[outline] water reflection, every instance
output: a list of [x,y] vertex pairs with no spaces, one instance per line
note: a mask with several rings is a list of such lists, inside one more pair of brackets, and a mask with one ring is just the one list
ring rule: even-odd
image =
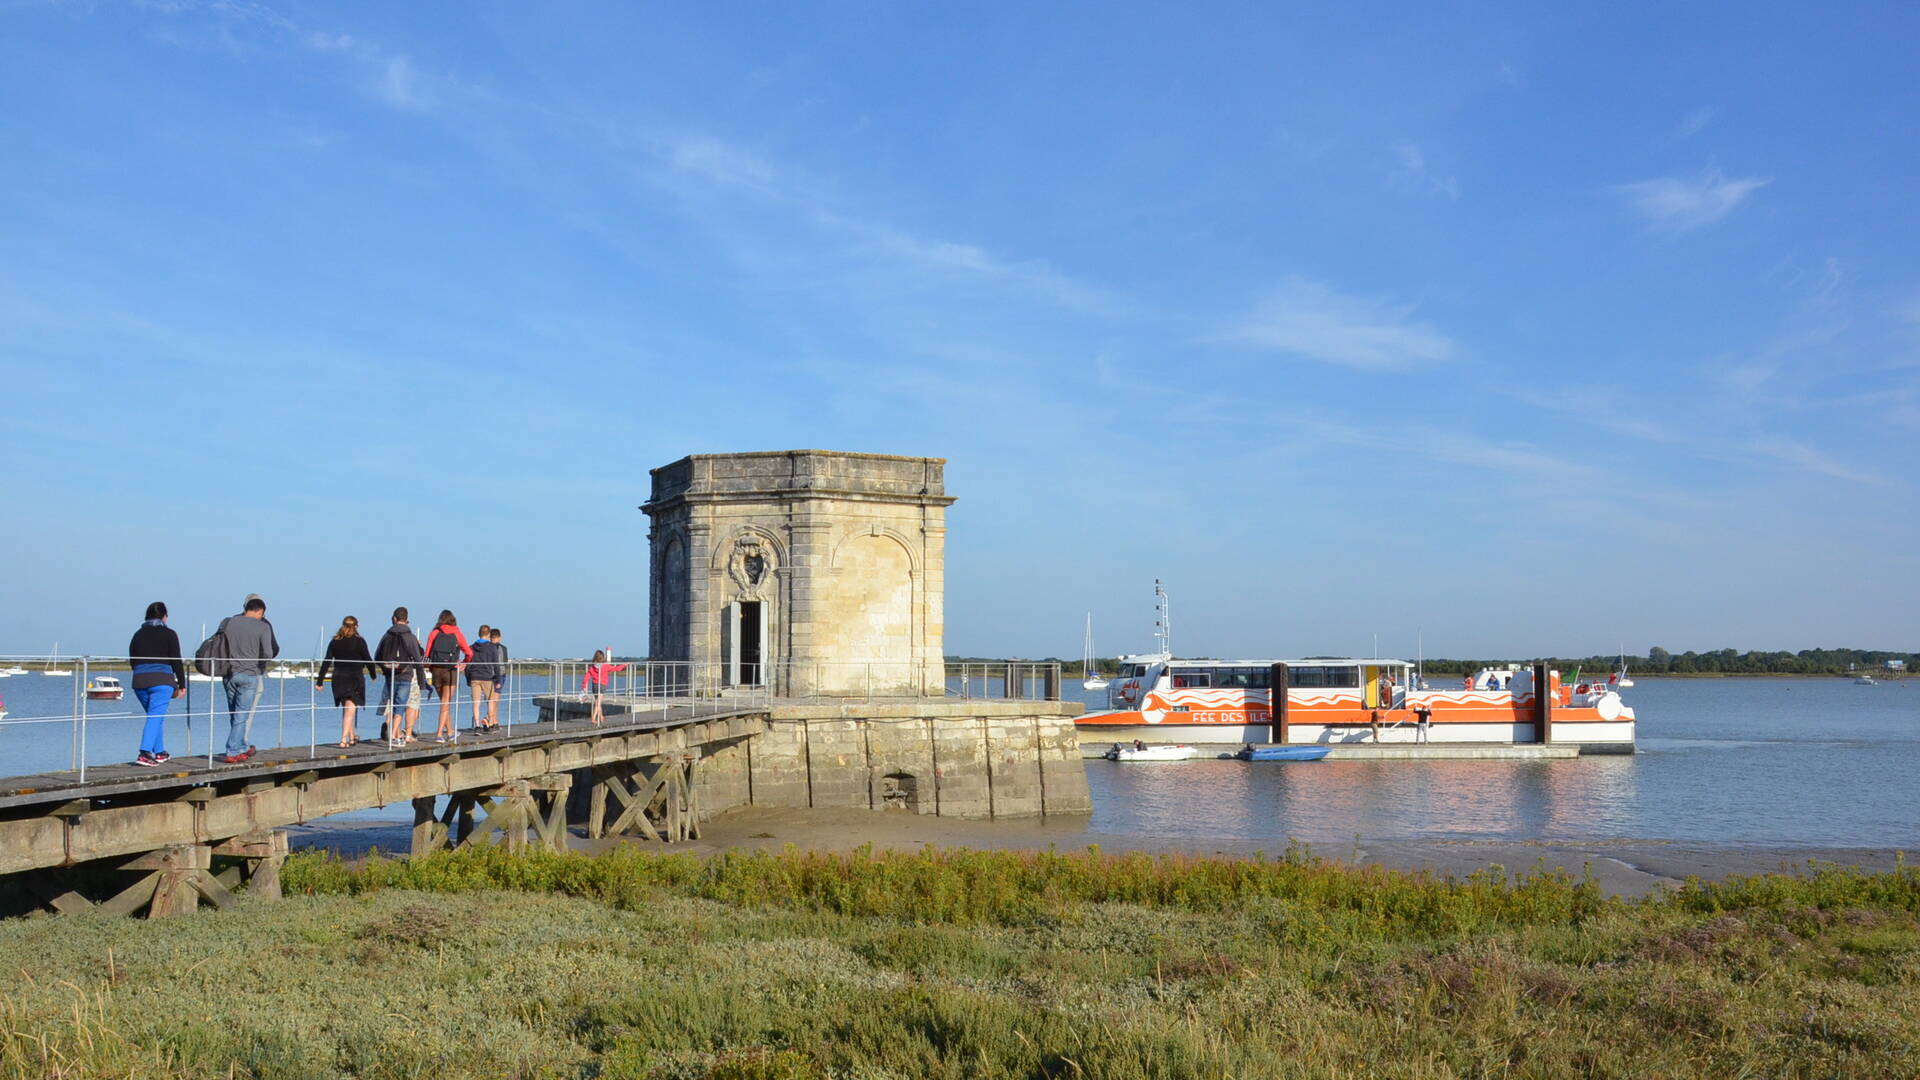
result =
[[1420,761],[1264,763],[1212,760],[1155,765],[1089,761],[1095,832],[1183,839],[1332,843],[1369,839],[1420,838],[1591,840],[1614,838],[1665,839],[1696,843],[1911,847],[1920,843],[1920,734],[1920,683],[1860,689],[1842,680],[1787,680],[1643,681],[1633,697],[1642,717],[1642,753],[1552,761]]

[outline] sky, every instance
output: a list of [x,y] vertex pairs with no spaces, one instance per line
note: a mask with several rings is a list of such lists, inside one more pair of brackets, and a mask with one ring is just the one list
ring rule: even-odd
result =
[[817,448],[945,457],[950,494],[945,648],[969,656],[1077,656],[1088,612],[1103,655],[1151,648],[1153,580],[1166,582],[1183,655],[1356,654],[1480,657],[1727,648],[1920,648],[1915,441],[1920,427],[1920,82],[1912,76],[1920,7],[1892,4],[891,4],[0,2],[0,653],[119,652],[148,600],[166,600],[186,638],[261,592],[289,653],[305,653],[349,611],[376,627],[395,603],[502,626],[517,656],[645,651],[647,470],[691,453]]

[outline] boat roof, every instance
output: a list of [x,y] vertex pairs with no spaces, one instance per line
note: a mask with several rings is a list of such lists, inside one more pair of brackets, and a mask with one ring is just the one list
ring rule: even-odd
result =
[[1196,667],[1238,667],[1253,666],[1268,667],[1275,663],[1285,663],[1291,666],[1365,666],[1369,665],[1414,666],[1412,662],[1394,658],[1317,657],[1293,659],[1275,658],[1251,659],[1190,659],[1155,657],[1145,662],[1165,662],[1174,665]]

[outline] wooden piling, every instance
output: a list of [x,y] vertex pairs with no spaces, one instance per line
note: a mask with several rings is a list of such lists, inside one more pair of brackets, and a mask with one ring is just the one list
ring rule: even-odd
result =
[[1550,744],[1553,702],[1553,693],[1550,685],[1548,665],[1544,662],[1536,662],[1533,666],[1533,677],[1535,700],[1535,712],[1536,740],[1540,745]]
[[1270,741],[1276,744],[1287,744],[1289,740],[1289,668],[1285,662],[1276,662],[1271,665],[1270,690],[1270,718],[1271,724]]

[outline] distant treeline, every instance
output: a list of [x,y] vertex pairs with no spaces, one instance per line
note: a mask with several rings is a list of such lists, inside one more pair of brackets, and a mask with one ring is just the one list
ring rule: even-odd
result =
[[[1626,656],[1625,663],[1631,673],[1658,675],[1835,675],[1853,672],[1887,674],[1886,661],[1901,661],[1908,671],[1920,672],[1920,654],[1858,649],[1812,649],[1795,652],[1722,649],[1717,651],[1676,653],[1654,646],[1646,656]],[[1487,666],[1542,659],[1567,675],[1577,669],[1586,673],[1615,671],[1622,660],[1616,655],[1578,657],[1507,657],[1494,660],[1430,658],[1423,661],[1423,671],[1429,674],[1466,674]],[[1061,663],[1063,677],[1084,678],[1083,662],[1050,657],[1036,662]],[[1096,662],[1097,670],[1110,675],[1118,670],[1120,658],[1099,658]],[[991,663],[989,658],[948,657],[948,662]]]

